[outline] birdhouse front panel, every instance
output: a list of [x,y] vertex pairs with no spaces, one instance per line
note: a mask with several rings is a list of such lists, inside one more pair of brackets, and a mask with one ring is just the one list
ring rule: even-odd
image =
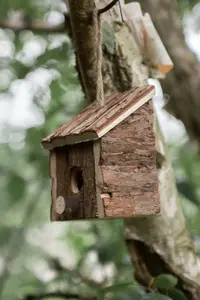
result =
[[58,221],[76,219],[85,219],[95,217],[96,213],[96,193],[95,170],[95,162],[93,150],[93,141],[69,146],[56,148],[51,152],[50,161],[51,166],[52,188],[52,200],[51,219]]
[[156,166],[156,154],[153,106],[151,101],[155,88],[151,86],[144,86],[122,93],[117,93],[107,98],[103,107],[93,103],[69,122],[59,128],[52,134],[42,140],[43,146],[50,150],[51,175],[52,179],[52,198],[51,219],[59,221],[64,220],[74,220],[100,218],[105,218],[156,215],[160,212],[160,206],[158,192],[158,178]]

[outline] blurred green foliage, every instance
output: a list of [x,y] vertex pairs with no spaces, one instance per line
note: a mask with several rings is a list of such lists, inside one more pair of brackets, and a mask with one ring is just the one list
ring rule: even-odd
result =
[[177,3],[179,8],[182,15],[184,15],[185,12],[194,8],[195,5],[199,4],[199,0],[177,0]]
[[[135,282],[129,256],[123,240],[123,220],[108,221],[81,222],[49,224],[50,196],[50,183],[48,167],[48,153],[41,148],[40,143],[41,139],[57,127],[70,119],[84,107],[84,96],[78,79],[78,75],[75,67],[75,57],[70,38],[65,34],[39,34],[29,31],[16,32],[9,30],[0,30],[0,113],[0,182],[1,198],[0,205],[1,211],[0,228],[0,299],[10,300],[19,299],[35,299],[29,295],[59,292],[94,296],[98,295],[99,299],[104,299],[107,293],[116,300],[143,299],[155,299],[155,292],[151,291],[147,293]],[[200,234],[199,215],[200,193],[199,181],[200,173],[199,153],[197,149],[189,144],[180,149],[171,144],[170,148],[176,172],[177,186],[183,197],[183,205],[190,229],[197,242]],[[0,20],[8,19],[41,20],[58,23],[62,21],[65,10],[64,1],[47,0],[43,1],[35,0],[1,0]],[[174,288],[175,284],[170,287],[171,297],[156,293],[156,298],[161,300],[174,299],[184,299],[184,295]],[[105,35],[108,49],[112,52],[114,45]],[[168,279],[164,278],[164,285]]]

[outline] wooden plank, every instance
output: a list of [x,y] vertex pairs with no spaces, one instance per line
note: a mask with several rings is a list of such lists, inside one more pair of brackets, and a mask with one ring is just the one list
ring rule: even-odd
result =
[[107,133],[110,130],[116,126],[146,102],[150,100],[154,94],[155,90],[154,86],[147,86],[143,87],[139,87],[130,91],[124,93],[120,93],[113,95],[107,99],[104,106],[100,107],[97,105],[92,104],[86,109],[78,116],[62,127],[57,129],[55,133],[42,140],[42,144],[45,148],[50,149],[67,144],[77,143],[83,141],[95,140],[99,137],[101,137]]
[[[95,218],[96,214],[96,193],[95,170],[95,162],[93,148],[93,142],[70,146],[66,146],[61,148],[55,148],[56,158],[56,177],[55,174],[52,183],[53,188],[52,197],[53,201],[52,208],[52,220],[57,221],[75,220]],[[72,183],[72,170],[75,168],[81,172],[82,172],[83,180],[83,184],[80,190],[73,190]],[[63,206],[63,198],[65,202],[65,208],[62,212],[61,206]]]
[[49,160],[50,166],[49,170],[50,168],[50,177],[52,178],[56,178],[56,155],[55,151],[50,151]]
[[160,213],[160,207],[156,192],[150,192],[143,194],[136,195],[133,193],[124,191],[123,193],[121,192],[116,192],[112,193],[112,195],[107,197],[103,197],[103,199],[105,210],[105,217],[121,217],[142,216],[148,216],[155,215]]
[[[131,165],[135,168],[141,168],[142,166],[146,166],[150,167],[155,165],[156,158],[155,143],[155,138],[153,133],[152,135],[153,125],[153,109],[152,104],[153,103],[149,102],[142,107],[134,114],[130,116],[125,120],[118,126],[112,130],[101,139],[101,150],[102,148],[101,158],[104,165],[117,165],[122,166],[127,165]],[[144,137],[144,131],[145,133],[145,140]]]
[[58,147],[62,147],[67,145],[71,145],[84,142],[87,142],[99,139],[99,138],[96,132],[83,132],[85,133],[77,134],[71,134],[67,136],[54,136],[51,141],[51,138],[48,142],[48,140],[44,140],[43,139],[42,144],[45,149],[51,150]]
[[113,111],[113,117],[109,119],[109,121],[105,119],[105,122],[100,127],[99,124],[96,125],[98,129],[96,129],[96,131],[99,137],[101,137],[111,130],[113,128],[119,124],[124,120],[130,115],[143,105],[153,97],[155,93],[154,89],[152,89],[151,93],[144,93],[143,95],[139,95],[136,97],[131,99],[131,96],[129,100],[130,102],[127,101],[127,105],[122,109],[115,111]]
[[94,142],[94,150],[95,168],[95,176],[96,194],[96,202],[97,208],[96,217],[100,218],[104,218],[105,215],[103,202],[101,196],[101,191],[102,179],[100,165],[99,165],[100,163],[101,145],[100,141],[95,141],[97,142]]
[[[79,219],[83,217],[83,213],[81,203],[81,195],[74,195],[71,190],[70,174],[69,151],[70,150],[67,146],[62,148],[55,148],[56,158],[56,178],[53,179],[52,184],[54,187],[54,195],[52,194],[53,198],[52,213],[52,221],[62,221],[74,219]],[[63,198],[65,202],[65,208],[63,212],[59,214],[59,210],[57,208],[59,204],[58,202],[60,198]]]
[[56,152],[54,151],[50,151],[49,160],[50,177],[52,178],[51,187],[51,204],[50,215],[50,219],[51,221],[55,221],[56,220],[55,207],[55,203],[57,196],[57,187],[56,170]]
[[153,168],[144,167],[139,169],[132,166],[120,166],[101,166],[102,174],[104,180],[104,184],[102,187],[102,193],[126,191],[130,192],[133,190],[140,191],[143,193],[150,191],[150,192],[154,191],[157,187],[158,178],[157,175],[157,171]]
[[56,221],[57,217],[55,206],[57,197],[57,179],[55,178],[52,179],[51,190],[51,197],[52,201],[51,202],[50,217],[51,221]]
[[96,194],[96,189],[95,168],[95,161],[93,147],[93,142],[86,143],[88,144],[83,146],[85,147],[83,148],[82,148],[84,160],[83,158],[83,167],[84,187],[84,200],[83,198],[84,204],[85,219],[95,218],[96,216],[97,211]]
[[[74,133],[78,134],[79,132],[90,131],[101,131],[106,127],[111,124],[116,120],[118,120],[120,116],[127,112],[130,108],[132,112],[138,103],[142,105],[142,100],[146,97],[147,101],[151,99],[154,94],[154,87],[147,86],[146,88],[142,87],[139,87],[130,91],[123,93],[118,93],[116,94],[108,100],[106,99],[105,105],[100,108],[96,111],[94,115],[89,114],[88,119],[86,124],[80,124],[80,126],[76,126]],[[121,121],[119,120],[113,127],[117,125]],[[125,120],[125,117],[121,118]],[[99,138],[101,136],[98,134]]]

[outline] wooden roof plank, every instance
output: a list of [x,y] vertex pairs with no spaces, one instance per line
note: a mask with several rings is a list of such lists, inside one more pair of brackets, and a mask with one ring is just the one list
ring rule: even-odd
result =
[[105,134],[110,130],[116,126],[141,106],[153,97],[155,90],[155,86],[143,86],[124,93],[117,93],[107,98],[104,106],[100,106],[96,103],[92,104],[82,111],[79,115],[75,117],[66,124],[60,127],[52,134],[43,139],[41,142],[44,148],[51,149],[69,144],[79,143],[84,141],[95,140],[101,137]]

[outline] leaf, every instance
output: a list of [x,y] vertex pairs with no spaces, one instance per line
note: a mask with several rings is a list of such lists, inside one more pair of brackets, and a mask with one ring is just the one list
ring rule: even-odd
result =
[[30,73],[32,69],[31,68],[31,67],[25,65],[19,61],[17,60],[13,60],[11,64],[10,65],[14,70],[16,74],[16,76],[18,79],[22,79],[26,77],[28,73]]
[[124,289],[125,290],[118,291],[115,293],[109,293],[109,296],[110,294],[112,300],[134,300],[141,300],[144,295],[146,295],[146,293],[143,288],[137,285],[137,284],[133,284]]
[[124,290],[128,289],[126,288],[135,284],[132,282],[128,282],[130,283],[124,283],[113,285],[112,286],[103,288],[102,290],[104,293],[111,292],[115,292]]
[[105,295],[103,291],[99,291],[97,295],[97,300],[103,300],[106,298],[104,297]]
[[109,52],[107,53],[114,54],[115,52],[115,38],[114,31],[112,27],[108,22],[104,22],[102,25],[103,39],[103,43],[106,48],[106,50]]
[[9,193],[13,199],[14,200],[19,200],[23,198],[25,191],[25,180],[23,178],[16,174],[11,174],[11,175],[8,180],[8,187]]
[[152,292],[150,293],[145,295],[140,299],[143,300],[170,300],[172,299],[167,296],[163,295],[159,293]]
[[178,281],[177,278],[171,275],[167,274],[163,274],[159,276],[153,281],[153,285],[160,289],[164,289],[167,290],[171,289],[176,286]]
[[168,295],[174,300],[187,300],[187,298],[182,291],[179,290],[175,288],[172,289],[171,288],[168,292]]
[[65,42],[61,45],[62,46],[56,48],[50,49],[46,49],[46,51],[44,53],[37,57],[36,64],[35,62],[35,67],[47,66],[48,67],[53,68],[58,67],[67,61],[69,57],[68,58],[68,53],[69,43]]
[[134,2],[134,0],[125,0],[125,4],[132,3],[130,2]]
[[185,179],[183,179],[176,182],[177,188],[180,194],[181,194],[196,205],[198,206],[200,204],[197,197],[195,187],[189,182]]

